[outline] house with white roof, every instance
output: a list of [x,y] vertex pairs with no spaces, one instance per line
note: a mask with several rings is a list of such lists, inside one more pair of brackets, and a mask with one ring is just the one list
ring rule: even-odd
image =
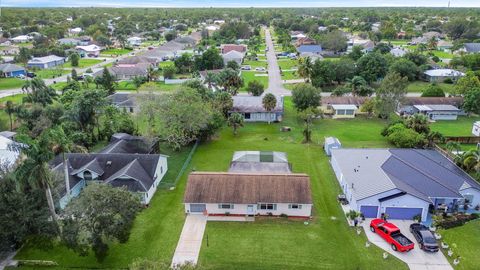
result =
[[480,183],[476,182],[473,178],[440,153],[434,150],[414,149],[332,149],[331,165],[342,190],[348,202],[350,209],[361,212],[367,218],[377,218],[385,214],[391,219],[411,220],[418,216],[422,221],[426,221],[430,209],[449,212],[460,210],[467,204],[468,209],[473,209],[480,204]]
[[408,52],[406,50],[400,47],[396,47],[390,50],[390,54],[394,56],[395,57],[401,57],[406,56],[404,55]]
[[17,43],[25,43],[31,41],[33,38],[31,36],[25,35],[21,35],[10,39],[12,42]]
[[221,55],[224,61],[224,63],[226,66],[228,62],[233,61],[241,65],[245,56],[245,53],[243,53],[233,50],[232,50],[227,53]]
[[131,46],[140,46],[142,42],[142,38],[138,37],[129,37],[127,40],[128,44]]
[[74,27],[76,28],[72,28],[67,31],[72,35],[76,35],[80,34],[83,30],[83,29],[79,27]]
[[65,63],[65,58],[54,55],[48,55],[50,56],[32,58],[29,62],[28,60],[27,66],[30,68],[34,68],[45,69],[54,67]]
[[0,135],[0,165],[3,170],[5,168],[10,169],[15,165],[17,161],[20,157],[20,146],[22,145],[14,141],[9,138]]
[[75,47],[77,51],[83,52],[85,54],[90,57],[97,57],[99,56],[102,49],[101,47],[94,44],[90,44],[92,45],[81,46],[77,46]]
[[442,82],[446,79],[452,79],[450,80],[455,81],[459,78],[464,76],[466,75],[462,72],[456,70],[450,69],[432,69],[424,72],[424,76],[426,81],[433,82]]

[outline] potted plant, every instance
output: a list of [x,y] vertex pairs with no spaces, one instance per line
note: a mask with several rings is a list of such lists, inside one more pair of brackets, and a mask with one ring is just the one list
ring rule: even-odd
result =
[[413,217],[413,221],[417,223],[419,223],[421,220],[421,215],[416,215]]

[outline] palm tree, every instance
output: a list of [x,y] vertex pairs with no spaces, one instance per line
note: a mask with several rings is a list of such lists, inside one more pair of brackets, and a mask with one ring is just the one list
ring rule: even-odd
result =
[[158,73],[156,69],[154,68],[155,67],[149,66],[147,70],[147,81],[150,82],[158,79]]
[[218,82],[218,77],[215,73],[211,72],[207,72],[206,76],[205,77],[204,81],[208,86],[209,89],[212,89],[212,86]]
[[5,104],[5,110],[9,117],[10,125],[10,131],[13,131],[13,120],[12,116],[16,111],[16,107],[13,102],[9,100]]
[[[263,98],[262,100],[263,106],[267,112],[271,112],[276,106],[277,100],[275,96],[271,93],[267,93]],[[269,116],[268,122],[270,125],[270,118]]]
[[461,146],[460,143],[453,141],[449,141],[446,143],[446,147],[450,152],[454,152],[457,153],[461,150]]
[[426,116],[422,114],[414,114],[414,115],[407,119],[406,124],[408,128],[412,129],[418,133],[423,134],[428,134],[430,133],[430,129],[428,120],[427,116]]
[[434,143],[437,142],[444,142],[445,138],[444,137],[440,132],[436,131],[430,131],[432,132],[428,133],[426,137],[428,141],[428,147],[433,147]]
[[437,49],[437,45],[438,43],[436,38],[434,37],[433,37],[428,41],[428,45],[427,46],[429,50],[435,50]]
[[354,76],[353,78],[348,81],[348,85],[350,89],[351,87],[352,95],[354,95],[355,96],[359,94],[361,88],[367,86],[367,83],[365,79],[361,76]]
[[297,72],[300,77],[304,78],[307,83],[308,81],[309,83],[313,68],[313,63],[310,57],[306,57],[304,58],[300,58],[299,60],[299,64]]
[[233,133],[236,137],[237,133],[237,129],[240,127],[243,127],[244,123],[244,116],[239,113],[232,113],[229,117],[227,123],[228,121],[228,126],[231,126],[233,129]]
[[27,94],[27,99],[29,102],[38,103],[42,104],[44,106],[53,102],[53,97],[56,96],[56,92],[51,87],[47,86],[43,80],[39,78],[34,78],[34,79],[26,81],[22,87],[22,91]]

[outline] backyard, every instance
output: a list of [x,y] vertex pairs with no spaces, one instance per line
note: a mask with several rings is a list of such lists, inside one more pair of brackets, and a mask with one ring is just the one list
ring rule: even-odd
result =
[[[239,135],[234,137],[230,128],[224,128],[216,138],[210,142],[201,144],[194,156],[188,170],[217,171],[227,171],[233,152],[239,150],[270,150],[286,152],[295,172],[306,172],[311,178],[312,194],[314,202],[314,217],[307,226],[301,221],[281,219],[261,219],[253,223],[208,223],[200,256],[199,263],[210,269],[381,269],[388,267],[394,269],[406,269],[405,265],[393,257],[383,260],[382,251],[374,247],[365,248],[365,234],[357,236],[354,230],[347,226],[342,212],[335,198],[340,191],[321,146],[325,135],[337,136],[346,147],[387,147],[389,143],[379,134],[385,123],[379,120],[368,120],[360,118],[342,121],[327,119],[318,121],[313,128],[313,144],[302,144],[302,126],[296,117],[289,98],[286,98],[286,118],[282,124],[248,124],[239,131]],[[54,260],[63,268],[83,267],[124,268],[136,258],[144,258],[155,261],[170,262],[182,227],[184,217],[182,199],[187,177],[185,172],[175,190],[158,190],[149,208],[143,211],[137,218],[129,240],[126,244],[113,243],[106,259],[101,263],[96,262],[93,256],[80,257],[58,244],[54,244],[50,249],[45,247],[44,243],[32,242],[20,251],[16,258]],[[189,151],[185,150],[179,153],[163,152],[171,156],[169,160],[169,173],[164,181],[172,181]],[[288,133],[280,133],[279,128],[284,125],[292,127],[292,131]]]
[[[244,83],[244,87],[240,89],[242,90],[240,91],[247,91],[247,87],[249,82],[257,80],[255,81],[257,81],[264,85],[265,89],[268,88],[268,77],[267,73],[263,72],[247,71],[242,71],[241,74],[242,79],[243,77]],[[260,75],[262,76],[257,76]]]
[[[420,93],[427,88],[430,84],[430,82],[420,81],[413,81],[412,83],[411,81],[407,87],[407,91],[410,92],[418,92]],[[438,83],[438,85],[442,88],[445,93],[448,93],[452,91],[454,86],[454,84]]]
[[99,59],[93,59],[87,58],[89,59],[83,58],[79,60],[79,65],[76,67],[72,67],[71,62],[67,62],[64,64],[64,68],[86,68],[97,64],[103,62],[103,60]]
[[459,118],[455,121],[438,121],[431,124],[431,128],[433,131],[437,131],[441,133],[445,136],[472,136],[471,130],[472,132],[473,122],[480,121],[480,117],[472,117],[464,116]]
[[480,220],[476,220],[468,223],[462,226],[446,230],[443,230],[440,232],[443,237],[443,241],[444,241],[451,246],[456,243],[457,247],[454,252],[457,252],[451,257],[446,256],[451,263],[457,255],[461,255],[460,264],[454,268],[461,270],[473,269],[477,269],[480,264],[480,260],[478,254],[478,248],[480,245]]
[[62,76],[63,75],[71,73],[71,71],[60,68],[56,68],[52,69],[42,69],[35,71],[34,72],[38,78],[45,79],[51,79]]
[[109,49],[101,51],[101,56],[107,56],[122,55],[130,53],[133,50],[126,49],[122,49],[118,48],[120,49]]
[[24,80],[16,78],[0,78],[0,90],[10,89],[14,89],[22,87],[24,83]]

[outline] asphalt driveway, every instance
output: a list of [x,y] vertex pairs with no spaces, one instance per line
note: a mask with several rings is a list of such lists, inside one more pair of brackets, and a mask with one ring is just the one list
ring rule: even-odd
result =
[[391,221],[398,226],[403,234],[415,243],[415,248],[409,252],[404,253],[393,251],[390,245],[378,235],[370,231],[369,227],[371,219],[367,219],[362,225],[369,241],[384,250],[403,261],[413,270],[454,270],[441,251],[434,253],[425,252],[418,247],[418,243],[409,230],[409,226],[413,221],[395,220]]

